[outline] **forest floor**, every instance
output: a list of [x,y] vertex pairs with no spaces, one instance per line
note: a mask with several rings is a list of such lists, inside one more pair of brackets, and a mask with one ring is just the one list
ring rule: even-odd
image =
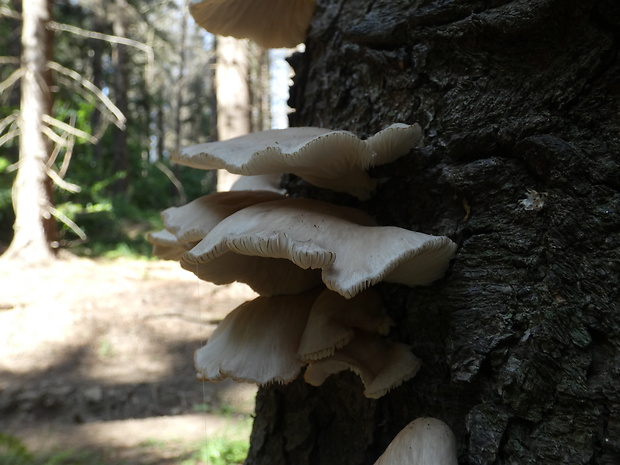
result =
[[199,441],[224,435],[249,437],[256,386],[225,381],[217,384],[197,382],[193,365],[193,352],[202,345],[225,314],[241,303],[254,297],[253,292],[243,285],[216,286],[200,281],[175,262],[119,260],[97,261],[69,256],[45,267],[23,267],[16,263],[0,261],[0,432],[20,438],[29,449],[37,454],[55,450],[75,450],[97,454],[99,464],[177,465]]

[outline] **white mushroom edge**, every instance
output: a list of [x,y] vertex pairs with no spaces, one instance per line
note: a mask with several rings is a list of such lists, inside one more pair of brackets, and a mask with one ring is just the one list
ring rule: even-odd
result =
[[319,288],[302,294],[256,298],[241,305],[227,315],[213,333],[206,344],[195,352],[194,360],[199,380],[216,382],[226,378],[263,385],[274,382],[286,384],[294,380],[305,365],[309,364],[304,380],[317,387],[330,375],[349,368],[359,375],[365,387],[364,396],[377,399],[416,374],[421,364],[405,344],[393,343],[378,337],[387,332],[390,322],[375,291],[367,290],[356,299],[348,300],[331,291]]
[[374,465],[458,465],[457,446],[455,437],[449,426],[439,419],[424,416],[413,421],[400,431]]
[[171,160],[179,164],[205,170],[224,169],[234,174],[250,176],[278,173],[293,173],[315,186],[348,193],[361,199],[368,199],[377,185],[377,180],[370,178],[367,171],[370,167],[388,163],[408,153],[422,138],[422,131],[419,124],[395,123],[365,140],[359,138],[351,132],[312,127],[299,127],[262,131],[222,141],[204,143],[188,147],[172,154]]

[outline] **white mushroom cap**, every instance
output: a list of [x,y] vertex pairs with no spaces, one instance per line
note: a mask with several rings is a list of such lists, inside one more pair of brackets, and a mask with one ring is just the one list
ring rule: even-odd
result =
[[[383,280],[412,286],[429,284],[443,276],[456,249],[456,245],[447,237],[432,236],[395,227],[372,226],[372,218],[361,211],[352,208],[337,206],[314,200],[288,198],[284,200],[264,203],[245,208],[223,220],[197,245],[182,257],[181,265],[200,277],[221,284],[237,280],[248,284],[260,295],[271,295],[294,292],[289,288],[288,280],[314,286],[312,279],[306,281],[307,269],[320,269],[322,280],[328,288],[348,298]],[[288,267],[283,273],[278,268],[289,261],[300,269]],[[277,282],[275,274],[285,279]],[[258,257],[269,259],[263,262]]]
[[293,47],[304,41],[307,30],[315,8],[315,0],[198,0],[191,3],[190,10],[197,23],[211,33],[239,38],[248,38],[265,48]]
[[366,141],[369,147],[375,154],[373,164],[376,165],[387,164],[408,153],[422,138],[422,132],[421,127],[417,124],[409,125],[401,123],[395,123],[369,137]]
[[379,399],[391,389],[398,386],[415,375],[421,367],[421,362],[411,351],[409,346],[401,343],[395,343],[384,340],[375,334],[356,333],[355,337],[346,345],[330,356],[310,363],[306,370],[304,377],[305,381],[312,385],[317,386],[321,385],[329,375],[349,369],[356,373],[361,379],[364,385],[364,395],[369,398]]
[[238,307],[226,316],[216,329],[205,346],[196,351],[194,359],[199,379],[217,381],[229,376],[237,381],[252,382],[261,385],[272,382],[287,383],[296,378],[305,363],[297,356],[297,350],[307,319],[309,311],[319,291],[313,291],[303,294],[272,297],[259,297]]
[[397,435],[374,465],[458,465],[457,448],[456,440],[452,431],[448,425],[440,420],[433,418],[418,418],[409,424]]
[[385,311],[378,293],[373,289],[368,289],[350,299],[346,299],[333,291],[326,290],[321,293],[313,304],[300,344],[298,352],[302,360],[317,360],[334,354],[335,350],[341,348],[350,342],[355,335],[355,329],[370,333],[387,334],[392,323]]
[[362,199],[367,199],[376,186],[377,181],[369,177],[366,171],[369,167],[389,162],[408,153],[422,138],[421,127],[417,123],[412,125],[395,124],[364,141],[349,132],[312,127],[303,127],[264,131],[246,135],[224,141],[206,143],[188,147],[177,153],[173,153],[171,159],[177,163],[200,169],[224,169],[234,174],[255,175],[274,173],[292,173],[316,186],[348,193]]
[[165,229],[175,235],[179,241],[184,242],[201,241],[209,231],[225,218],[246,207],[267,201],[280,200],[286,198],[284,195],[268,191],[262,191],[239,190],[228,192],[217,192],[200,197],[180,207],[172,207],[165,210],[161,214]]
[[166,230],[161,230],[154,232],[149,232],[146,237],[153,247],[152,251],[154,255],[165,260],[180,260],[184,253],[191,249],[196,244],[194,243],[181,242],[170,232]]

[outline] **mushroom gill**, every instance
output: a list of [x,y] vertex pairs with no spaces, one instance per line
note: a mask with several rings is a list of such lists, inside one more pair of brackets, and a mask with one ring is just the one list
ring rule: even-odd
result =
[[[456,249],[456,245],[446,236],[434,236],[390,226],[375,226],[372,218],[360,210],[328,204],[317,200],[288,198],[283,200],[263,203],[245,208],[224,219],[207,234],[205,238],[181,257],[181,265],[200,277],[220,284],[237,281],[246,283],[261,295],[291,294],[317,285],[313,272],[321,268],[320,278],[328,288],[348,298],[383,280],[412,286],[427,285],[443,276]],[[290,287],[289,280],[298,285],[294,290]]]

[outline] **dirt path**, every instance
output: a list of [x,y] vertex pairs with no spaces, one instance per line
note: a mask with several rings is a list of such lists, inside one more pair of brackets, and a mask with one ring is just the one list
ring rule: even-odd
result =
[[[106,447],[123,457],[144,443],[158,443],[169,440],[193,442],[217,431],[241,429],[246,435],[249,425],[248,415],[253,411],[255,387],[231,382],[204,385],[195,380],[193,353],[208,338],[217,321],[239,304],[255,296],[244,285],[214,286],[198,280],[175,263],[119,260],[103,262],[68,257],[48,267],[34,269],[0,261],[0,431],[18,436],[32,448],[66,447],[76,449]],[[162,448],[150,448],[151,452],[135,463],[161,463],[171,452]]]

